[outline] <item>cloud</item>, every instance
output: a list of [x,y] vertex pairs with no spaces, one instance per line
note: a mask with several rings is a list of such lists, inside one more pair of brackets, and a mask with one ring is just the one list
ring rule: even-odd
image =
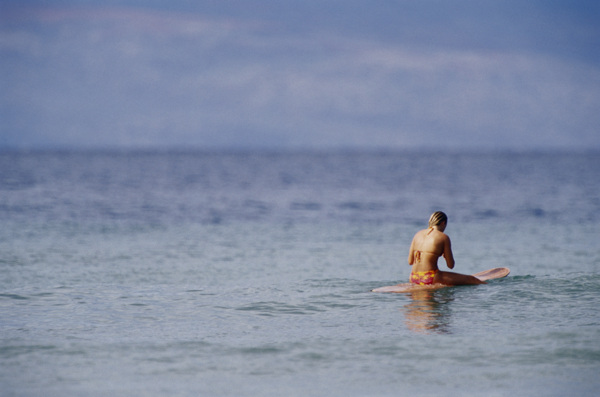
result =
[[0,99],[0,147],[72,146],[79,147],[292,147],[505,147],[509,148],[600,147],[597,131],[600,124],[600,70],[596,63],[576,57],[554,56],[550,53],[499,48],[486,49],[457,46],[420,46],[411,41],[380,40],[367,34],[358,38],[330,28],[299,32],[271,20],[229,18],[197,13],[182,13],[132,8],[42,8],[14,15],[10,23],[3,22],[0,31],[0,65],[6,78]]

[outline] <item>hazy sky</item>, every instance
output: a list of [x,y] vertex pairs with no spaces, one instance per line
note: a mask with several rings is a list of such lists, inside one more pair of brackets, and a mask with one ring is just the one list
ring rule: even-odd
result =
[[54,1],[0,0],[0,148],[329,148],[569,149],[600,148],[600,1],[558,0],[535,1],[521,0],[380,0],[152,0]]

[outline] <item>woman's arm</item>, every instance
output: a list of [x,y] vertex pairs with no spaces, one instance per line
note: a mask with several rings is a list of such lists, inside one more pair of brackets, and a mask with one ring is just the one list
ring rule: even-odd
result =
[[455,264],[451,247],[451,243],[450,238],[446,235],[445,234],[444,245],[444,250],[443,255],[446,261],[447,265],[449,269],[453,269]]
[[408,264],[412,266],[414,263],[414,250],[415,238],[413,238],[409,251],[408,260]]

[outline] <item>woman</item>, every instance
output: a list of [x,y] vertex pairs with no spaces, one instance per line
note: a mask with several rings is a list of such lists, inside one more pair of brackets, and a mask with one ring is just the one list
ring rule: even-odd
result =
[[438,211],[431,215],[429,222],[429,227],[416,233],[412,241],[409,253],[408,260],[409,265],[413,266],[410,278],[410,283],[421,285],[441,284],[446,285],[455,285],[484,284],[486,283],[473,276],[456,273],[441,271],[438,269],[437,262],[439,257],[444,256],[447,264],[448,268],[453,269],[455,264],[451,248],[451,243],[449,238],[444,232],[447,225],[447,217],[445,213]]

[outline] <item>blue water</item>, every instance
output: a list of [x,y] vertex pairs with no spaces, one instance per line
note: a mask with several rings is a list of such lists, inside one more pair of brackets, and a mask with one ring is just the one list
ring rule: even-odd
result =
[[[600,385],[600,153],[513,153],[349,152],[345,153],[61,152],[32,153],[0,152],[0,396],[430,396],[595,396]],[[407,281],[410,269],[406,262],[411,237],[436,209],[446,211],[458,272],[471,273],[501,265],[512,269],[509,277],[480,286],[458,287],[415,294],[375,294],[369,289]]]

